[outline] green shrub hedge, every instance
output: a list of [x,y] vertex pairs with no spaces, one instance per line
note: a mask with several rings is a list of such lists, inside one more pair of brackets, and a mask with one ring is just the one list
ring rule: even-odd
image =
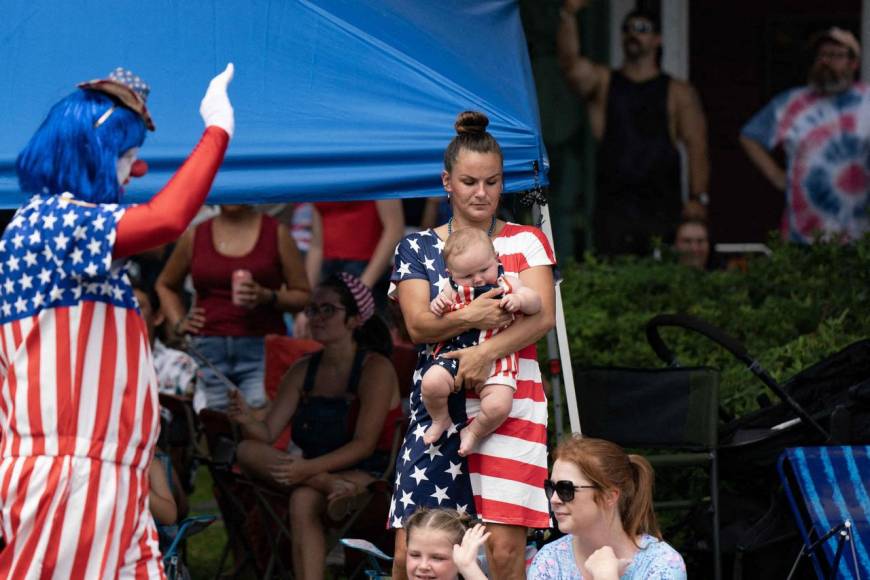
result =
[[[685,313],[704,319],[743,342],[747,349],[779,382],[856,340],[870,336],[870,237],[850,246],[822,243],[806,247],[772,241],[773,256],[749,259],[746,270],[699,272],[666,260],[624,258],[608,263],[587,255],[581,263],[571,261],[562,264],[562,293],[573,367],[599,365],[655,367],[663,366],[646,342],[643,325],[659,313]],[[663,338],[685,364],[714,366],[722,371],[721,403],[737,416],[757,407],[756,397],[766,389],[730,354],[699,335],[682,329],[663,329]]]

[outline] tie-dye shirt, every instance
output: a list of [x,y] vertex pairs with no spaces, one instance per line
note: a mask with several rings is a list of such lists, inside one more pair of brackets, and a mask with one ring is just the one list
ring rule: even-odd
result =
[[781,144],[787,154],[787,174],[786,203],[782,224],[783,237],[794,242],[809,243],[820,233],[829,238],[850,241],[861,237],[870,230],[870,217],[867,212],[870,187],[870,86],[856,82],[849,90],[835,95],[823,96],[806,87],[789,90],[777,96],[742,128],[741,134],[771,149]]

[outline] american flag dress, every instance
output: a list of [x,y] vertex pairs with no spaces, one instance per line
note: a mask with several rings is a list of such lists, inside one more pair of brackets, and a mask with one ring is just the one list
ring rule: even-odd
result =
[[[508,419],[479,445],[476,452],[465,458],[458,456],[459,440],[458,431],[479,412],[479,399],[474,392],[464,390],[448,397],[448,408],[453,425],[436,444],[423,444],[423,435],[431,422],[422,401],[420,389],[422,370],[428,366],[437,344],[421,345],[410,400],[410,425],[398,457],[396,480],[389,514],[388,527],[401,528],[407,517],[420,507],[448,507],[479,517],[485,521],[510,525],[541,528],[550,527],[548,503],[543,490],[543,482],[547,475],[547,450],[546,446],[547,406],[534,343],[518,351],[517,387]],[[450,284],[442,253],[444,243],[431,229],[405,236],[397,247],[390,291],[391,297],[397,298],[397,288],[404,280],[421,279],[430,283],[430,301]],[[555,265],[555,257],[544,234],[537,228],[508,223],[492,241],[506,274],[517,276],[529,267]]]
[[163,578],[154,524],[148,508],[148,470],[158,433],[158,398],[147,333],[123,265],[111,259],[117,224],[125,210],[113,205],[85,205],[67,195],[35,195],[14,217],[0,240],[0,448],[0,530],[7,547],[0,553],[0,578]]

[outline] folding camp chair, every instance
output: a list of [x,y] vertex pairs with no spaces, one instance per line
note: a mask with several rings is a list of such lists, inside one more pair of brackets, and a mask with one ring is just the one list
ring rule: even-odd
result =
[[678,326],[701,333],[721,344],[731,344],[734,340],[703,322],[686,316],[656,316],[646,324],[646,334],[652,348],[672,368],[660,369],[622,368],[617,367],[580,369],[574,373],[583,435],[605,439],[627,447],[668,452],[645,455],[655,469],[701,466],[708,468],[710,497],[655,502],[655,509],[688,509],[708,499],[711,519],[713,567],[713,578],[721,579],[721,558],[719,492],[718,439],[719,402],[718,395],[720,377],[717,370],[706,367],[682,367],[660,337],[659,326]]
[[181,479],[185,492],[189,494],[193,491],[194,480],[198,457],[207,456],[208,452],[200,438],[201,427],[193,407],[191,397],[160,393],[159,398],[160,406],[170,412],[172,416],[164,442],[166,451],[172,459],[173,464]]
[[[605,439],[626,447],[641,448],[655,469],[703,466],[709,470],[710,493],[709,504],[712,518],[714,578],[721,578],[719,527],[719,499],[717,447],[718,403],[719,374],[713,368],[694,367],[673,369],[589,368],[574,371],[584,436]],[[692,508],[705,498],[656,501],[655,510]]]
[[186,518],[177,524],[172,531],[172,540],[165,548],[161,548],[166,576],[167,580],[187,580],[191,577],[184,560],[182,547],[188,538],[203,531],[216,520],[216,516],[210,515],[198,515]]
[[248,539],[245,527],[249,506],[245,504],[239,493],[240,486],[245,479],[235,466],[235,451],[238,439],[236,429],[224,413],[206,408],[200,411],[198,416],[207,444],[208,454],[198,457],[198,461],[206,465],[215,487],[215,496],[221,512],[228,538],[222,552],[215,578],[221,575],[228,556],[233,547],[244,552],[242,560],[236,563],[235,577],[240,576],[246,567],[252,567],[259,575],[251,544]]
[[778,470],[803,541],[803,545],[796,559],[788,578],[792,578],[803,558],[809,558],[819,579],[834,578],[857,579],[870,577],[870,446],[830,446],[826,447],[799,447],[785,449],[778,462]]
[[364,573],[367,578],[377,578],[390,577],[390,572],[383,569],[383,567],[388,567],[393,559],[369,541],[360,539],[346,539],[342,538],[341,543],[347,548],[361,552],[365,555],[365,568]]
[[[330,544],[340,541],[346,545],[345,536],[350,534],[363,535],[383,545],[383,537],[391,533],[384,530],[389,510],[388,506],[392,495],[396,463],[404,438],[408,423],[407,417],[402,417],[398,422],[394,434],[389,464],[379,478],[368,485],[353,511],[341,525],[334,530],[330,537],[334,538]],[[360,562],[349,574],[350,579],[360,577],[363,572],[370,576],[365,567],[364,562]]]

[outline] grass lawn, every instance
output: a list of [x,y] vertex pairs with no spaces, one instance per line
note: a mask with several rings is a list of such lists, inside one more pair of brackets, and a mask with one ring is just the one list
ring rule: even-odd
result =
[[[187,564],[193,580],[209,580],[215,577],[220,561],[221,555],[227,540],[226,530],[220,516],[220,512],[212,493],[212,481],[207,469],[202,465],[197,472],[195,491],[189,498],[190,510],[190,515],[199,515],[204,514],[215,515],[220,518],[202,532],[190,538],[187,543]],[[346,576],[329,567],[326,578],[337,580]],[[254,580],[258,578],[250,566],[241,580]],[[224,565],[224,573],[232,568],[233,563],[231,554]]]
[[[226,531],[222,520],[219,519],[202,532],[190,538],[187,544],[187,562],[193,580],[202,580],[211,579],[215,577],[223,550],[227,539]],[[212,493],[212,481],[208,471],[204,466],[200,466],[197,475],[194,493],[189,497],[190,509],[190,515],[207,514],[221,516]],[[224,572],[232,566],[232,555],[224,566]],[[250,571],[244,578],[256,579],[255,574]]]

